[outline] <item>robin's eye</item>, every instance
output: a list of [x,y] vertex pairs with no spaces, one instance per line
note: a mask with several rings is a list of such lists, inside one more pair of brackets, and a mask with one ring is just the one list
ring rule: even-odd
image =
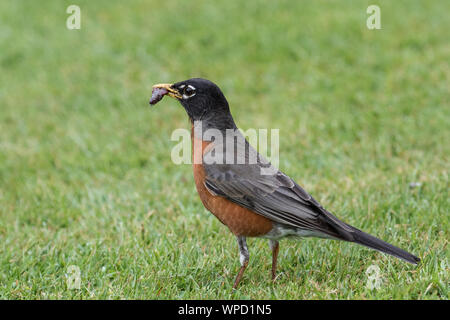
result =
[[185,98],[186,99],[191,97],[195,95],[196,91],[194,87],[190,85],[189,85],[185,87],[183,91],[183,98]]

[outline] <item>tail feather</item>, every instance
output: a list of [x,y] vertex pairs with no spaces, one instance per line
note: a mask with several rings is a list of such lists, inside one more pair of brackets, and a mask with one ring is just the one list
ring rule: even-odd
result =
[[354,229],[352,233],[353,239],[352,241],[378,251],[389,254],[413,264],[418,264],[420,261],[420,259],[412,254],[406,251],[392,245],[371,235],[353,227],[352,228]]

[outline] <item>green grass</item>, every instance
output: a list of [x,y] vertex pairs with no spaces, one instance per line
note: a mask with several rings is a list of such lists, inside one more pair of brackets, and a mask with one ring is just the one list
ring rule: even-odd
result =
[[[375,1],[381,8],[382,30],[369,31],[366,27],[368,1],[175,1],[74,1],[2,1],[0,10],[0,299],[177,299],[247,298],[252,299],[449,299],[449,275],[449,92],[450,84],[449,1]],[[237,246],[231,233],[202,206],[195,190],[190,165],[175,166],[170,159],[170,133],[177,128],[190,128],[184,111],[174,100],[166,99],[151,110],[147,105],[153,83],[178,81],[197,76],[208,78],[219,84],[230,102],[234,117],[241,128],[280,128],[280,168],[304,186],[317,200],[343,220],[420,256],[424,262],[417,267],[353,244],[315,239],[281,241],[278,281],[269,281],[271,257],[266,240],[249,239],[250,265],[237,292],[230,290],[239,267]],[[82,30],[66,30],[66,7],[74,2],[82,8]],[[383,282],[378,290],[367,289],[365,270],[372,264],[380,266]],[[72,264],[81,269],[81,290],[67,290],[65,273]],[[410,182],[421,182],[420,188],[409,189]]]

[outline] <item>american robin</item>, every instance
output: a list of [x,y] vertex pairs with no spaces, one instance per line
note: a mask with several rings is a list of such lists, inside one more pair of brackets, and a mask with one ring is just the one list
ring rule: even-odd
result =
[[[193,171],[196,187],[203,205],[236,235],[239,249],[241,268],[235,280],[233,288],[237,287],[248,264],[249,256],[246,241],[246,237],[256,237],[267,238],[272,252],[272,264],[271,277],[275,280],[280,238],[289,237],[316,237],[353,242],[386,253],[414,264],[420,261],[418,257],[379,239],[341,221],[323,207],[308,193],[291,178],[274,167],[253,148],[237,128],[229,109],[229,105],[224,95],[217,85],[206,79],[195,78],[173,84],[158,84],[154,86],[150,104],[155,104],[167,95],[177,99],[187,112],[192,126],[191,132],[193,160]],[[231,134],[233,139],[227,139]]]

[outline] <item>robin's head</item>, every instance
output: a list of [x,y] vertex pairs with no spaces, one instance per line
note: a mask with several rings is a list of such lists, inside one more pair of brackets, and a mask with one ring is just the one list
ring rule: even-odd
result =
[[231,117],[227,100],[218,86],[212,82],[208,80],[200,78],[194,78],[187,80],[171,84],[160,84],[154,85],[150,104],[155,104],[159,101],[166,95],[168,95],[178,100],[183,106],[191,120],[194,121],[204,120],[218,122],[222,121],[226,118]]

